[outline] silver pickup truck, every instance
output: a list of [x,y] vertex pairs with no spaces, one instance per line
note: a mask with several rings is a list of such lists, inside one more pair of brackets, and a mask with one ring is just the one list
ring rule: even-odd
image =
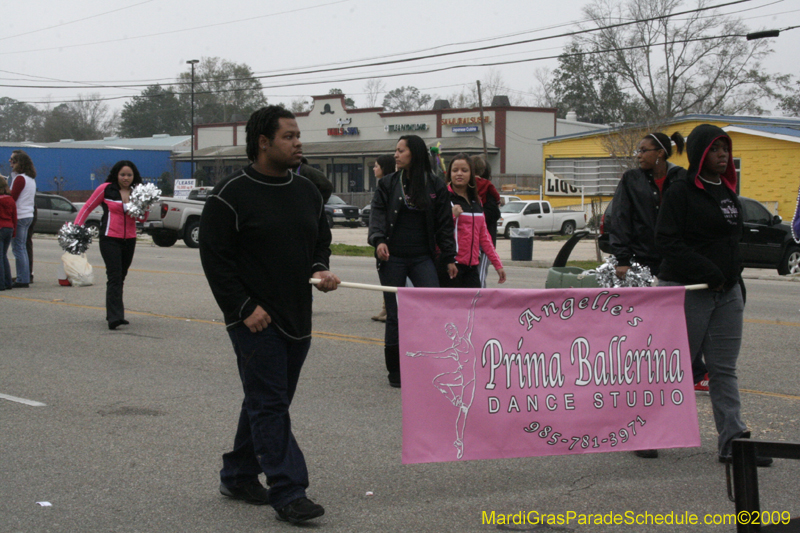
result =
[[160,201],[153,205],[150,209],[150,214],[147,221],[143,225],[143,231],[152,236],[153,241],[157,246],[168,247],[174,245],[180,237],[189,248],[197,248],[199,244],[199,232],[200,218],[204,205],[204,201],[179,198],[162,197]]

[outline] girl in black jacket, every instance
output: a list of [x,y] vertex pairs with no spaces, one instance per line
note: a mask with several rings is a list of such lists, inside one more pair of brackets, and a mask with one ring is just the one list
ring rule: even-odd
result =
[[618,263],[616,270],[617,276],[624,279],[633,261],[649,268],[654,277],[658,275],[661,258],[655,247],[655,226],[664,191],[668,188],[670,183],[684,173],[684,169],[667,162],[672,153],[672,140],[679,155],[683,152],[684,140],[681,134],[675,131],[670,138],[665,133],[655,132],[647,135],[639,143],[636,151],[639,168],[626,171],[621,178],[613,198],[612,216],[613,220],[609,232],[609,240],[612,251]]
[[[741,286],[741,263],[737,245],[742,235],[742,209],[736,192],[737,178],[732,156],[731,138],[717,126],[705,124],[695,128],[687,139],[687,151],[690,164],[686,179],[675,181],[665,195],[656,226],[656,246],[663,259],[660,274],[660,285],[707,284],[707,289],[686,291],[685,306],[688,337],[693,362],[704,356],[709,378],[709,391],[718,437],[719,462],[731,462],[731,440],[749,435],[742,420],[736,366],[742,339],[744,302]],[[758,458],[759,467],[771,464],[772,458]]]
[[[381,284],[385,286],[404,287],[407,276],[416,287],[439,287],[434,261],[437,245],[451,278],[456,276],[454,230],[448,191],[444,182],[433,175],[425,142],[415,134],[401,137],[397,144],[395,154],[396,171],[380,180],[372,201],[368,239],[370,245],[375,247]],[[383,293],[387,312],[385,336],[385,358],[390,386],[400,387],[399,343],[396,294]]]

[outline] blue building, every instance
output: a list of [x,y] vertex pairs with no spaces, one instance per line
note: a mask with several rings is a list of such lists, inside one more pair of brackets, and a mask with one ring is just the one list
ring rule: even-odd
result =
[[145,182],[155,183],[165,173],[169,173],[171,180],[190,177],[190,163],[173,161],[171,156],[190,151],[191,136],[155,135],[149,138],[127,139],[112,137],[95,141],[80,141],[64,140],[54,143],[0,143],[0,174],[8,176],[10,172],[9,158],[12,151],[18,149],[25,151],[31,157],[37,172],[36,182],[38,191],[58,193],[74,201],[85,201],[94,189],[105,181],[112,166],[119,160],[129,160],[135,163]]

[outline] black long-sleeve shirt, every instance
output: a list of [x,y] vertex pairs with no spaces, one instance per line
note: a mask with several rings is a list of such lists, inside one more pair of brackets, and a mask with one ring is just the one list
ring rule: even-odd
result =
[[312,273],[329,269],[331,233],[324,212],[322,196],[312,181],[291,172],[283,177],[266,176],[255,171],[251,165],[226,178],[216,186],[206,201],[200,224],[200,256],[208,282],[229,329],[242,322],[260,305],[273,318],[270,327],[275,327],[285,337],[291,340],[305,339],[311,336],[311,286],[308,281]]

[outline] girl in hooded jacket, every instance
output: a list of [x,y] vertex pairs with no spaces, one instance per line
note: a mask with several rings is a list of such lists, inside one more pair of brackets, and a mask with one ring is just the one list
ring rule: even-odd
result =
[[[685,291],[685,309],[689,344],[693,362],[704,356],[709,378],[709,393],[718,436],[718,454],[720,462],[731,463],[733,439],[748,438],[750,434],[741,418],[741,407],[736,369],[742,338],[744,304],[741,273],[742,269],[738,246],[743,230],[742,208],[737,193],[737,177],[732,156],[731,138],[718,126],[704,124],[695,128],[687,139],[687,153],[690,164],[686,179],[674,181],[664,197],[656,226],[656,247],[662,258],[659,285],[707,284],[707,289]],[[757,460],[758,466],[769,466],[773,459],[764,457]]]

